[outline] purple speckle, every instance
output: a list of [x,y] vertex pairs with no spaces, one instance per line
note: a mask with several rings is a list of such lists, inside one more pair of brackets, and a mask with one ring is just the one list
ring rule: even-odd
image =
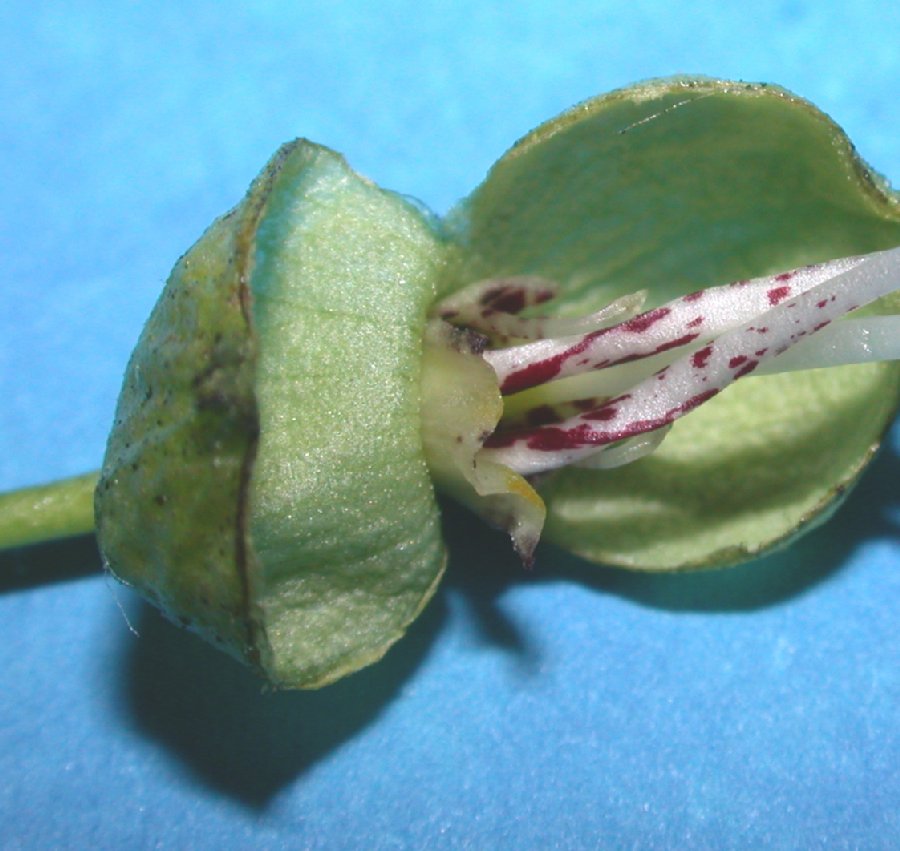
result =
[[692,356],[692,363],[695,368],[701,369],[705,367],[712,352],[712,346],[708,345],[695,352]]
[[[771,288],[767,293],[769,304],[773,306],[777,305],[791,295],[791,288],[786,286]],[[782,276],[777,276],[775,280],[788,280],[790,276],[786,278]]]
[[672,310],[667,307],[659,307],[641,314],[623,323],[621,327],[630,332],[637,333],[641,333],[649,329],[654,324],[667,316]]

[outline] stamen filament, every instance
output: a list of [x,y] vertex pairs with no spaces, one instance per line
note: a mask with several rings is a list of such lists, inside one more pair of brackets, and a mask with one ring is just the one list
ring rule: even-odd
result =
[[[728,295],[745,291],[749,284],[710,289],[649,312],[612,328],[606,333],[587,334],[577,357],[570,352],[580,344],[569,341],[547,341],[550,345],[562,346],[563,359],[553,363],[555,370],[548,379],[577,370],[598,369],[596,341],[605,337],[630,343],[627,360],[652,346],[651,355],[683,345],[686,306],[705,302],[711,308],[700,315],[703,334],[727,325],[732,328],[638,382],[627,391],[589,410],[552,425],[495,432],[485,443],[485,456],[523,474],[533,474],[584,460],[603,446],[664,427],[710,399],[735,380],[752,373],[762,364],[773,361],[803,338],[816,333],[841,316],[900,287],[900,248],[855,258],[850,258],[755,281],[745,300]],[[483,353],[493,366],[502,361],[502,350]],[[832,343],[859,331],[862,326],[850,326],[832,339]],[[896,353],[896,343],[888,342],[878,349]],[[741,315],[743,323],[734,328],[731,312]],[[500,367],[501,389],[509,385]],[[885,326],[889,335],[898,325]],[[667,329],[670,337],[660,336]]]
[[794,346],[772,360],[760,366],[755,374],[764,375],[799,370],[900,359],[900,316],[869,316],[864,318],[848,318],[832,324],[813,335],[797,342]]
[[508,394],[521,391],[550,381],[655,355],[693,343],[705,342],[795,296],[858,265],[863,258],[852,256],[779,274],[697,291],[608,328],[601,328],[576,339],[545,339],[515,347],[486,351],[483,355],[497,373],[503,393]]

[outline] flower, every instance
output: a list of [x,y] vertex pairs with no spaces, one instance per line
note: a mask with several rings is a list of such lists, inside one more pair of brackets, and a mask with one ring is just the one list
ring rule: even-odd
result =
[[[580,105],[528,135],[496,164],[482,185],[443,220],[357,176],[336,153],[302,140],[283,146],[233,211],[217,221],[177,264],[131,358],[95,499],[99,540],[109,568],[168,613],[256,667],[277,687],[318,687],[376,660],[396,641],[432,595],[447,561],[433,487],[447,491],[508,532],[528,561],[546,520],[544,536],[590,559],[644,569],[677,569],[733,562],[781,544],[833,505],[871,457],[898,403],[898,367],[890,362],[896,325],[846,311],[872,301],[868,314],[897,312],[900,201],[859,160],[841,131],[814,107],[779,88],[711,80],[649,82]],[[819,370],[860,356],[858,342],[880,337],[886,347],[862,353],[868,363]],[[802,354],[802,370],[756,378],[766,364],[781,371]],[[820,341],[797,355],[801,336]]]

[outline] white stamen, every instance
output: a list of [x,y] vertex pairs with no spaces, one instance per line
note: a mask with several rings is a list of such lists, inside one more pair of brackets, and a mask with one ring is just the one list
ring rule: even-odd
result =
[[794,346],[772,360],[760,366],[754,375],[767,375],[782,372],[900,359],[900,316],[870,316],[862,318],[843,319],[798,342]]
[[862,262],[863,257],[850,257],[814,265],[789,272],[711,288],[684,296],[620,324],[589,340],[584,337],[540,340],[519,346],[486,351],[484,356],[494,369],[503,388],[509,391],[518,391],[542,382],[530,367],[536,363],[558,360],[557,379],[652,355],[685,345],[706,342],[768,310],[783,301],[853,268]]
[[[783,290],[772,290],[773,284],[796,280],[803,272],[788,276],[781,275],[767,281],[766,299],[771,306],[740,326],[727,331],[708,344],[680,358],[596,409],[570,418],[561,423],[514,433],[505,438],[497,434],[484,451],[490,458],[527,475],[582,461],[604,445],[664,427],[704,403],[737,379],[754,372],[759,365],[772,361],[809,335],[816,334],[841,316],[900,287],[900,248],[824,265],[830,271],[829,277],[789,301],[782,301]],[[893,317],[893,323],[879,326],[865,319],[866,327],[881,328],[873,347],[873,333],[867,332],[863,341],[852,342],[854,327],[858,333],[864,327],[843,322],[848,327],[839,331],[817,351],[831,350],[826,366],[851,356],[869,359],[879,354],[897,353],[896,331],[899,318]],[[710,290],[690,301],[706,299]],[[672,333],[680,334],[682,329],[676,327]]]

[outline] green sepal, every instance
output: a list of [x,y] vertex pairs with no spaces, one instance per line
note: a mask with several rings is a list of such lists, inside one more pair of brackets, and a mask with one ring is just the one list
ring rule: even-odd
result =
[[[530,133],[494,166],[484,183],[451,214],[451,224],[464,249],[450,279],[460,284],[488,277],[536,275],[558,281],[563,291],[555,306],[559,314],[581,315],[623,294],[646,288],[650,307],[699,288],[900,244],[900,201],[859,159],[841,130],[813,106],[777,87],[712,80],[675,79],[650,82],[584,103]],[[638,568],[671,569],[721,564],[748,558],[790,537],[843,494],[870,458],[897,408],[899,367],[895,364],[876,364],[745,380],[675,425],[660,449],[646,459],[614,471],[563,470],[547,478],[539,488],[549,510],[544,537],[593,560]]]
[[256,259],[250,282],[253,298],[253,321],[260,341],[256,380],[260,420],[259,448],[250,489],[250,536],[261,567],[250,583],[265,637],[261,658],[269,677],[279,685],[318,687],[378,659],[402,634],[433,593],[446,561],[436,501],[424,455],[420,423],[420,380],[427,309],[434,298],[447,249],[418,208],[356,176],[338,154],[306,144],[286,162],[255,237]]
[[250,554],[246,545],[246,488],[259,427],[253,386],[257,343],[249,328],[247,279],[253,234],[278,167],[273,162],[254,184],[240,206],[214,223],[176,265],[144,329],[128,364],[95,496],[96,533],[106,566],[121,580],[133,586],[173,620],[196,631],[240,658],[256,664],[258,651],[248,584]]
[[217,221],[177,264],[129,363],[96,495],[97,532],[108,567],[177,621],[193,628],[253,665],[276,687],[317,687],[377,659],[401,634],[432,594],[446,559],[419,430],[419,376],[426,311],[433,298],[446,248],[422,213],[402,199],[359,178],[336,153],[301,140],[281,148],[234,211]]

